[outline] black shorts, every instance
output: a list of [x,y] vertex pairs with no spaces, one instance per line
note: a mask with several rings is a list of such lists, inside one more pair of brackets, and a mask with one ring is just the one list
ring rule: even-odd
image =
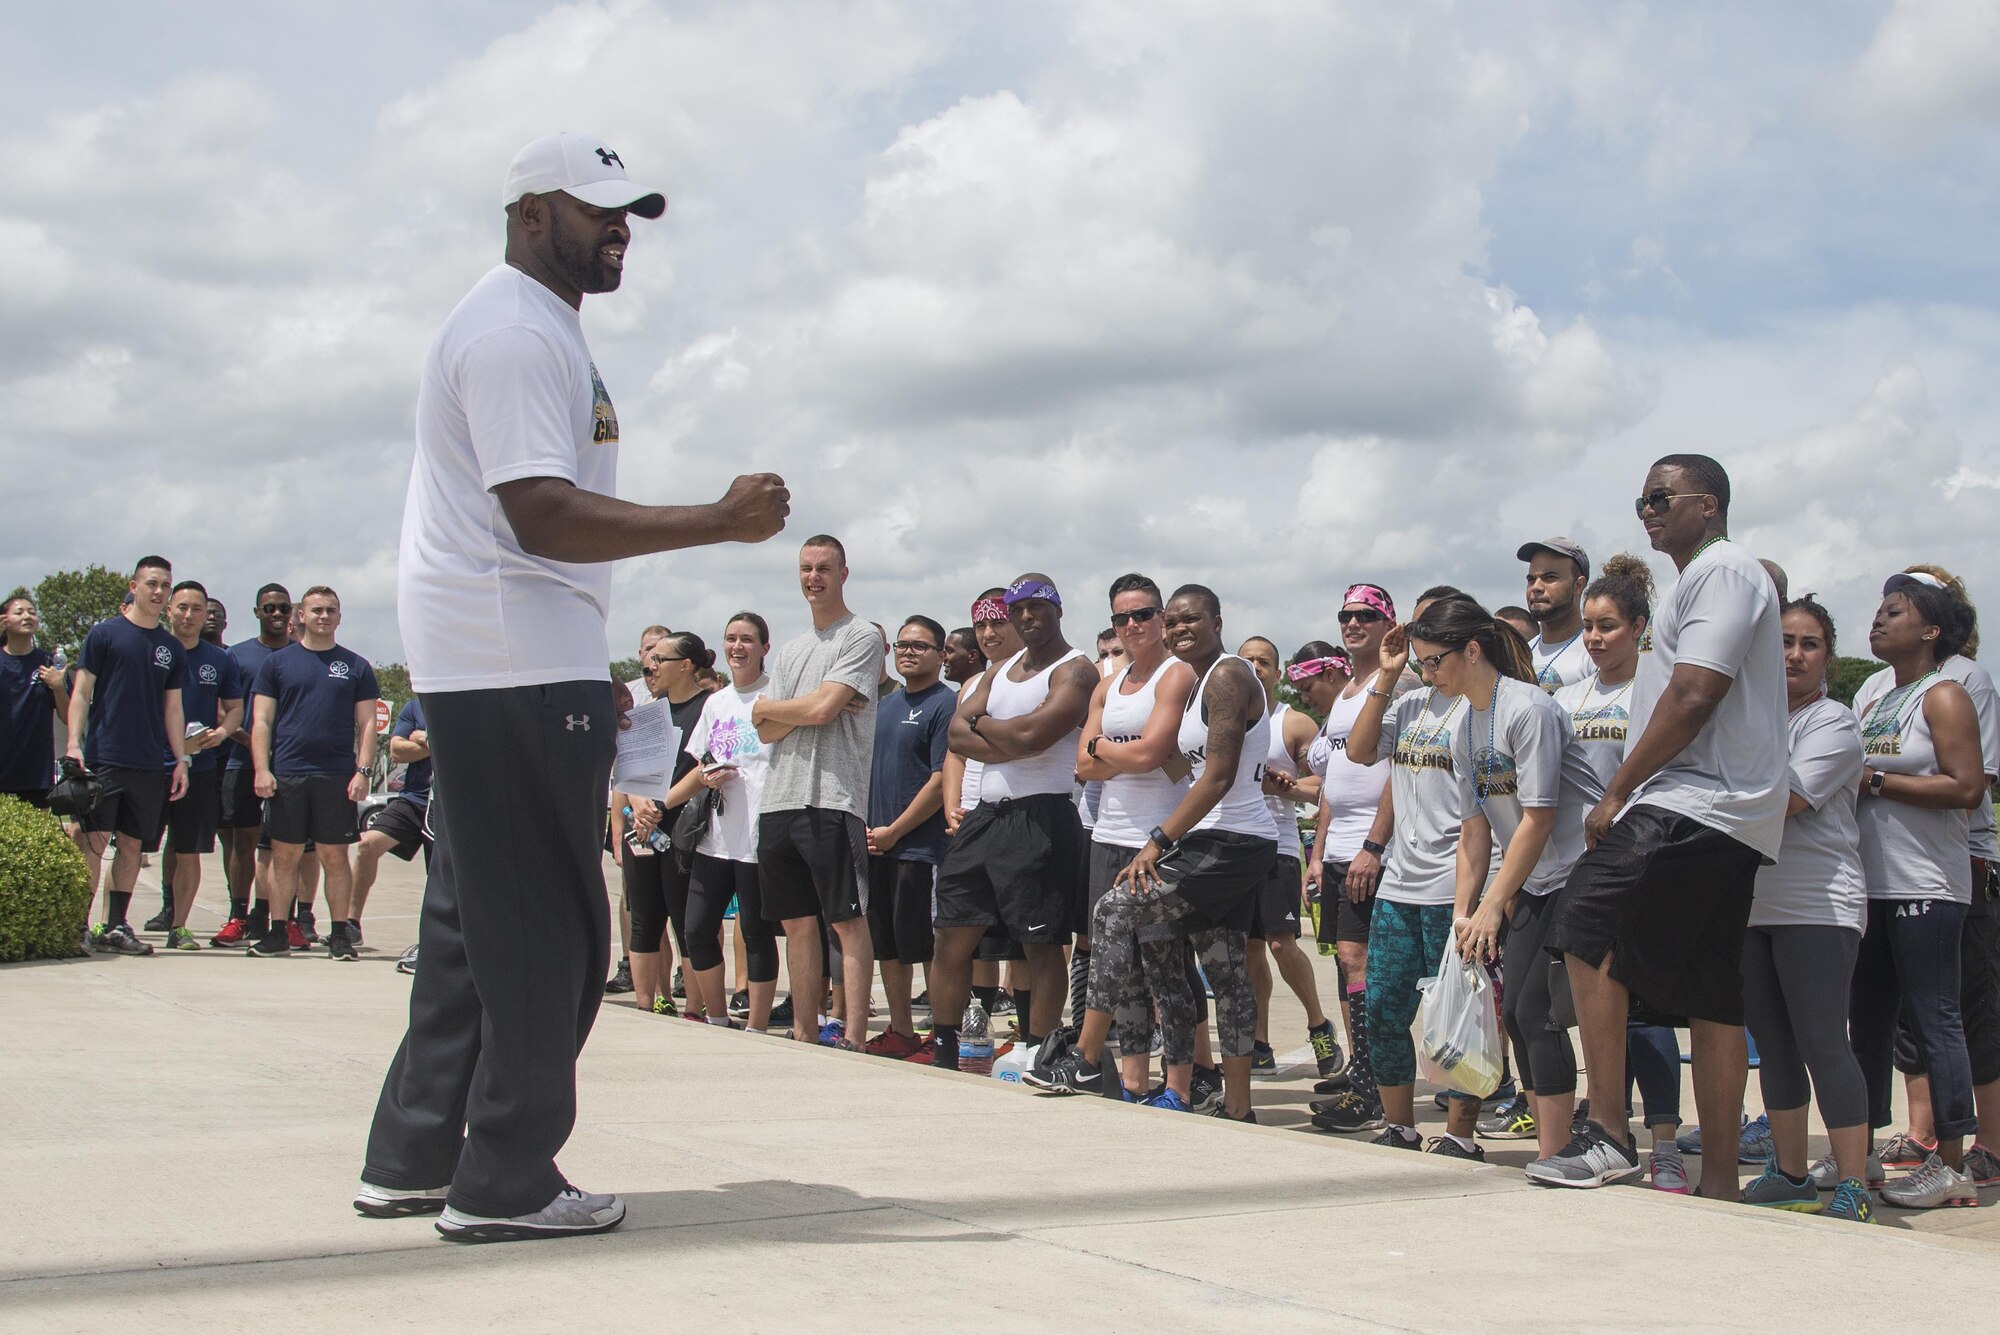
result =
[[425,828],[426,806],[409,799],[395,798],[369,814],[365,831],[381,833],[392,841],[389,852],[401,860],[410,861],[429,841]]
[[22,790],[10,790],[0,794],[12,797],[40,810],[48,810],[50,788]]
[[[1358,904],[1348,897],[1345,885],[1350,863],[1330,861],[1322,864],[1320,940],[1366,944],[1369,939],[1373,908],[1376,902],[1373,890]],[[1381,875],[1378,871],[1375,884],[1379,887]]]
[[865,910],[868,877],[865,828],[858,815],[830,809],[805,808],[760,814],[758,829],[758,866],[765,918],[781,922],[820,915],[829,925],[862,916]]
[[1261,883],[1254,901],[1250,937],[1262,940],[1299,938],[1301,932],[1300,918],[1303,896],[1300,861],[1291,854],[1279,854]]
[[1097,842],[1093,840],[1088,847],[1087,862],[1085,921],[1089,923],[1099,901],[1113,888],[1117,878],[1137,855],[1139,849]]
[[264,801],[256,794],[254,786],[255,774],[252,767],[246,765],[240,768],[224,771],[221,792],[220,829],[259,829],[263,823]]
[[930,962],[934,952],[932,917],[937,866],[930,862],[901,860],[875,855],[868,859],[869,891],[866,910],[876,960],[895,961],[908,965]]
[[1178,937],[1209,929],[1250,932],[1260,889],[1276,858],[1276,841],[1254,835],[1209,830],[1190,833],[1156,863],[1157,873],[1173,894],[1189,907],[1186,913],[1154,929],[1141,929],[1141,939]]
[[166,821],[171,774],[162,770],[143,770],[108,767],[94,771],[102,786],[102,797],[95,809],[80,823],[84,831],[95,833],[114,832],[140,841],[144,852],[155,852],[160,848]]
[[275,794],[267,802],[264,832],[271,843],[327,846],[350,845],[358,839],[358,806],[347,794],[349,775],[298,775],[277,777]]
[[182,798],[169,804],[167,822],[169,835],[168,846],[175,854],[205,854],[213,851],[220,818],[222,779],[222,771],[214,768],[189,772],[187,787]]
[[1595,968],[1611,957],[1611,976],[1630,989],[1641,1014],[1740,1025],[1744,1020],[1741,955],[1760,857],[1757,850],[1687,816],[1644,803],[1629,809],[1572,869],[1546,941],[1549,953],[1573,955]]
[[937,927],[1000,926],[1020,944],[1067,945],[1081,895],[1083,829],[1073,801],[1066,792],[984,802],[967,814],[950,844],[938,874]]
[[1003,927],[996,925],[987,930],[980,938],[975,951],[975,959],[980,962],[993,963],[1004,963],[1026,960],[1026,955],[1020,944],[1007,934]]

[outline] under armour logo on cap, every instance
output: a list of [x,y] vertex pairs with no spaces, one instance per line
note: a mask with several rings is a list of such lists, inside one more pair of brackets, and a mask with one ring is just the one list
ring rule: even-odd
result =
[[509,166],[500,203],[510,208],[526,195],[562,192],[598,208],[625,210],[644,218],[658,218],[666,209],[665,195],[630,182],[622,158],[596,137],[570,133],[548,135],[523,147]]
[[622,169],[624,165],[617,152],[599,147],[595,151],[601,162],[608,166],[615,163]]
[[566,730],[573,731],[590,731],[590,717],[586,715],[565,715],[565,722]]

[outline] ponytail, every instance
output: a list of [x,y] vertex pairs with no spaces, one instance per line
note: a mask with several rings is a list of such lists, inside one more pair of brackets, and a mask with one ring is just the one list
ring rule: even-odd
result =
[[1423,616],[1409,626],[1407,632],[1410,637],[1455,648],[1471,643],[1478,644],[1486,658],[1500,675],[1531,683],[1536,680],[1527,641],[1514,627],[1493,617],[1482,605],[1468,597],[1443,598],[1428,607]]

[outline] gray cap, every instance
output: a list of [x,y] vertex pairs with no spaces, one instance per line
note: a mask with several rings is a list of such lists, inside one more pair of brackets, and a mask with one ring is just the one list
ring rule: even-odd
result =
[[1559,536],[1524,544],[1517,550],[1517,560],[1528,561],[1537,551],[1546,551],[1572,559],[1585,577],[1589,576],[1591,568],[1588,556],[1581,546],[1569,538]]

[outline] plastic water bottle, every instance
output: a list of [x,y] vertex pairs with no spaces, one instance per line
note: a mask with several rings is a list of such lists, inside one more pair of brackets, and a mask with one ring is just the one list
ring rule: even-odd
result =
[[631,825],[634,817],[634,809],[628,804],[622,807],[622,813],[628,825],[626,841],[633,852],[642,855],[656,855],[666,853],[671,847],[670,840],[663,830],[656,826],[650,835],[642,841]]
[[990,1075],[993,1065],[994,1044],[990,1032],[990,1018],[982,1002],[976,997],[971,1000],[962,1018],[959,1040],[960,1071],[982,1075]]

